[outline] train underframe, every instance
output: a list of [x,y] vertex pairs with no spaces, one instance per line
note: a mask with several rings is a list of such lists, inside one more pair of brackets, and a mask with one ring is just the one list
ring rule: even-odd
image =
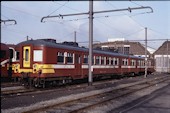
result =
[[[73,79],[73,78],[69,76],[53,77],[42,77],[44,78],[40,77],[30,77],[30,73],[22,73],[21,77],[19,78],[17,78],[19,82],[23,85],[27,87],[34,87],[38,88],[39,87],[44,88],[49,85],[51,86],[62,85],[68,84],[73,82],[73,81],[78,79]],[[136,72],[125,73],[119,74],[115,73],[109,74],[99,74],[95,75],[94,73],[93,78],[98,80],[99,79],[106,78],[104,77],[117,78],[121,78],[126,76],[130,77],[128,76],[144,75],[144,71],[140,71],[142,72],[134,73]],[[83,78],[78,78],[81,79],[87,79],[88,76],[87,75]],[[149,71],[148,70],[148,74],[150,74],[153,72]]]

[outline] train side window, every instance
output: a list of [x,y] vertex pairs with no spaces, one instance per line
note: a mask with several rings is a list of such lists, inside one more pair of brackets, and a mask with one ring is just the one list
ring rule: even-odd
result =
[[28,61],[29,55],[29,50],[27,48],[25,51],[25,61]]
[[136,60],[131,60],[131,66],[135,66],[136,64]]
[[67,63],[73,63],[73,53],[68,53],[67,56]]
[[98,65],[99,65],[100,61],[99,63],[100,59],[99,61],[99,56],[96,56],[96,60],[95,64]]
[[140,60],[138,60],[138,66],[142,65],[140,64]]
[[85,64],[89,63],[88,62],[88,55],[84,55],[83,62]]
[[57,61],[59,63],[64,63],[64,53],[60,52],[58,52]]
[[78,58],[78,63],[81,64],[81,55],[79,55]]
[[17,50],[16,55],[16,60],[19,60],[19,56],[20,54]]
[[106,65],[109,65],[109,57],[106,57]]
[[115,62],[115,63],[113,64],[118,65],[118,57],[117,59],[116,57]]
[[128,59],[126,59],[126,64],[125,64],[127,67],[128,63]]
[[5,58],[6,56],[6,51],[2,50],[0,50],[0,58]]
[[122,62],[123,65],[126,66],[128,65],[128,59],[123,59]]
[[131,60],[131,66],[134,66],[134,62],[135,61]]
[[122,65],[125,65],[125,59],[122,59]]
[[38,62],[42,62],[43,60],[43,51],[41,50],[34,50],[33,53],[33,61]]

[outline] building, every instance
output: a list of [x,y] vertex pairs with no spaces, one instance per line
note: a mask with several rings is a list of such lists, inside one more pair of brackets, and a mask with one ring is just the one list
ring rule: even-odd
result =
[[[133,55],[138,56],[145,57],[145,47],[143,47],[141,43],[137,42],[121,41],[115,41],[111,42],[111,41],[109,42],[99,43],[93,44],[93,48],[99,48],[105,50],[103,49],[108,49],[113,51],[116,52],[128,55]],[[148,50],[147,52],[147,56],[151,56],[150,52]]]
[[166,72],[170,73],[170,41],[166,41],[154,52],[155,64],[155,70],[158,72]]

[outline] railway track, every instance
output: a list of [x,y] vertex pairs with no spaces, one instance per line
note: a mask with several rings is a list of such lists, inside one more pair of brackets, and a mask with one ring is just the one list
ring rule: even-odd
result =
[[1,83],[1,88],[10,87],[16,86],[20,86],[20,83],[18,82],[4,82],[6,83]]
[[[18,86],[18,85],[10,87],[9,85],[6,87],[1,88],[1,98],[6,97],[4,98],[8,98],[9,96],[9,98],[17,96],[21,96],[25,95],[24,96],[32,94],[36,94],[46,92],[50,92],[48,93],[55,91],[69,90],[69,89],[71,90],[85,88],[88,86],[87,83],[76,83],[68,86],[67,85],[65,86],[53,87],[42,89],[41,87],[40,89],[34,88],[27,88],[23,86]],[[102,81],[100,80],[95,82],[94,85],[95,86],[102,84],[108,85],[106,84],[114,83],[118,81],[121,81],[119,80],[112,79],[110,80],[107,79]]]
[[[30,90],[30,88],[27,88],[23,86],[22,87],[20,83],[15,83],[9,82],[11,83],[5,83],[1,84],[1,98],[4,97],[6,98],[11,97],[9,98],[16,96],[28,95],[33,94],[41,93],[45,92],[49,91],[48,92],[56,90],[59,91],[65,89],[65,90],[70,89],[72,90],[80,88],[85,88],[87,87],[87,83],[75,83],[70,85],[55,87],[53,87],[42,89],[33,88],[33,86]],[[117,79],[105,78],[107,79],[99,80],[95,81],[93,84],[93,86],[96,86],[102,84],[108,85],[109,84],[118,82],[124,79],[130,79],[128,78],[123,78]],[[136,77],[140,77],[142,76],[138,76]]]
[[[15,85],[11,87],[8,87],[12,85],[7,85],[6,89],[5,87],[1,88],[1,98],[9,98],[17,96],[24,96],[32,94],[36,94],[46,92],[50,92],[48,93],[55,91],[69,90],[80,89],[85,88],[87,87],[87,83],[76,83],[69,85],[56,87],[52,87],[43,89],[39,88],[41,89],[33,88],[33,86],[30,90],[30,88],[27,88],[23,86],[18,86],[19,83],[17,83],[16,87]],[[128,78],[115,79],[111,79],[105,78],[107,79],[95,81],[93,84],[94,88],[95,86],[99,88],[101,84],[104,85],[114,84],[115,83],[125,79],[130,79]],[[136,77],[140,77],[142,76],[138,76]],[[10,83],[8,84],[12,84],[14,83]],[[135,76],[134,78],[136,78]]]
[[170,80],[170,77],[168,76],[164,77],[162,77],[155,79],[149,80],[148,82],[147,80],[137,83],[133,83],[129,85],[124,86],[117,88],[113,88],[107,89],[103,92],[98,91],[97,93],[89,95],[82,96],[75,98],[74,97],[71,99],[64,102],[53,103],[53,104],[43,106],[35,108],[30,110],[27,110],[23,113],[45,113],[43,112],[65,113],[69,112],[70,113],[80,113],[85,112],[94,108],[100,106],[107,104],[109,102],[114,100],[115,99],[123,97],[145,89],[153,86],[156,84],[158,84],[168,80]]

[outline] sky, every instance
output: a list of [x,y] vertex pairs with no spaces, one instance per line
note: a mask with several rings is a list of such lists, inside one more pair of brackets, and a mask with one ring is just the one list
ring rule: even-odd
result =
[[[41,22],[42,17],[59,15],[60,14],[72,14],[88,12],[89,10],[89,1],[47,1],[43,2],[35,1],[1,1],[1,19],[5,20],[14,19],[18,23],[14,25],[12,22],[1,23],[1,42],[9,44],[17,44],[21,42],[21,41],[25,41],[27,36],[31,39],[42,39],[49,38],[56,39],[57,42],[74,41],[74,31],[76,31],[76,40],[80,46],[88,46],[89,36],[89,21],[88,16],[90,15],[71,16],[60,18],[49,18],[42,20],[46,22]],[[132,10],[132,12],[126,11],[103,13],[98,14],[94,13],[93,26],[93,39],[94,43],[107,42],[110,38],[114,39],[119,38],[123,38],[128,41],[137,41],[144,44],[145,36],[145,29],[147,26],[147,31],[148,47],[156,49],[165,41],[168,39],[170,40],[170,1],[94,1],[93,6],[93,12],[98,11],[119,9],[131,7],[131,8],[135,7],[148,6],[152,7],[154,13],[146,13],[152,11],[149,9]]]

